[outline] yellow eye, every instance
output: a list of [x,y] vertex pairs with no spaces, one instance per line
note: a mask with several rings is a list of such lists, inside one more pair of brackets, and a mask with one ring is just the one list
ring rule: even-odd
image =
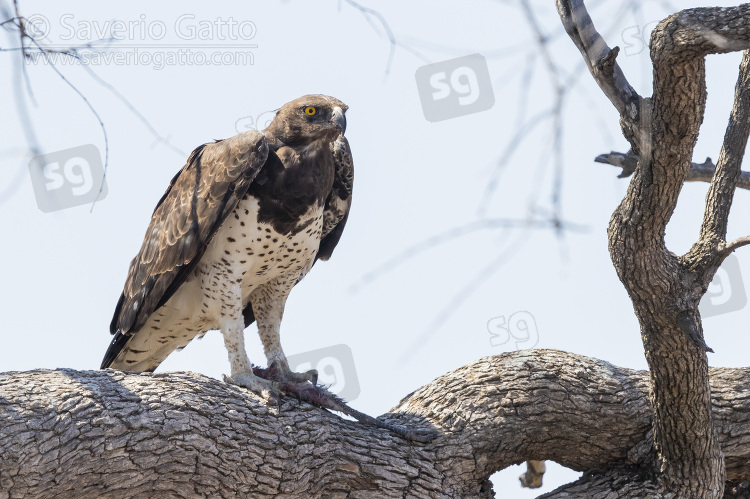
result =
[[309,116],[312,116],[316,114],[317,110],[315,107],[311,106],[308,106],[304,108],[304,112]]

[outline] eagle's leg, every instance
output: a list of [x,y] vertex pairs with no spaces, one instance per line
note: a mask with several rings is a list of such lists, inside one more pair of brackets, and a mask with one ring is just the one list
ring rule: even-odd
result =
[[246,350],[244,340],[244,320],[241,307],[238,306],[221,323],[220,327],[228,353],[231,371],[231,377],[224,376],[225,381],[236,385],[245,387],[269,400],[273,398],[278,400],[278,393],[281,391],[277,383],[257,377],[253,372]]
[[280,326],[286,301],[290,291],[297,281],[297,277],[280,276],[257,288],[249,295],[258,326],[259,335],[263,345],[269,368],[276,371],[275,375],[287,382],[300,383],[309,381],[315,385],[318,377],[318,371],[313,369],[302,373],[292,372],[280,343]]

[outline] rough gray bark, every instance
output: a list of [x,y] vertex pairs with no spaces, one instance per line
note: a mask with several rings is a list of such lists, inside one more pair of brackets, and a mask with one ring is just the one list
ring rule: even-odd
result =
[[[380,429],[343,419],[322,409],[285,399],[280,411],[244,389],[192,373],[130,374],[114,371],[41,370],[0,374],[0,497],[112,497],[354,497],[493,498],[489,477],[493,472],[529,459],[553,460],[578,471],[633,469],[650,460],[649,432],[652,424],[647,373],[618,367],[599,360],[553,350],[529,350],[482,359],[439,378],[405,398],[383,418],[391,422],[437,429],[441,437],[428,444],[417,444]],[[747,404],[750,369],[711,369],[713,416],[726,461],[729,480],[750,481],[750,411],[735,409]]]
[[711,408],[707,351],[711,351],[704,341],[698,305],[722,260],[737,247],[750,243],[749,237],[728,244],[725,239],[731,200],[741,175],[740,167],[750,129],[750,53],[745,52],[736,89],[734,107],[706,201],[704,220],[698,240],[687,254],[678,256],[668,250],[663,237],[692,164],[692,154],[703,118],[706,98],[705,55],[748,49],[750,45],[750,3],[730,8],[687,9],[665,19],[652,31],[650,52],[653,65],[653,97],[645,99],[635,93],[615,61],[618,50],[609,48],[597,32],[581,0],[557,0],[558,10],[566,30],[584,57],[596,81],[619,112],[622,132],[631,145],[631,155],[638,158],[627,194],[611,218],[608,231],[611,259],[632,301],[639,322],[650,375],[650,402],[653,409],[652,436],[655,453],[652,465],[587,477],[565,492],[578,498],[589,488],[608,483],[618,492],[611,497],[659,497],[671,494],[698,499],[722,497],[725,483],[725,464]]

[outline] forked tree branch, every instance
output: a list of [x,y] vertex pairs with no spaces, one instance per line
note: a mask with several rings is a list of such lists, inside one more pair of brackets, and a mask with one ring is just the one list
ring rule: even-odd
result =
[[[655,492],[696,499],[715,499],[721,496],[726,475],[725,462],[711,406],[708,363],[698,305],[720,262],[720,242],[701,238],[683,258],[667,250],[664,235],[689,170],[704,113],[706,100],[705,59],[706,54],[748,49],[750,45],[750,4],[727,8],[705,8],[684,10],[666,18],[657,25],[651,35],[650,52],[653,65],[653,98],[640,100],[638,120],[634,121],[622,109],[628,91],[624,77],[613,71],[616,50],[610,51],[594,28],[581,0],[558,0],[558,11],[567,31],[583,55],[594,77],[620,113],[623,133],[639,160],[625,197],[613,215],[608,230],[610,255],[619,277],[628,292],[640,323],[644,349],[649,366],[655,459],[642,477],[610,468],[610,477],[598,477],[611,485],[624,479],[630,490],[621,497],[645,497]],[[721,202],[733,193],[741,169],[735,164],[730,176],[724,159],[715,176],[729,180],[729,187],[722,180],[712,189]],[[709,230],[720,231],[725,212],[716,212],[711,198],[708,203],[709,219],[716,221]]]

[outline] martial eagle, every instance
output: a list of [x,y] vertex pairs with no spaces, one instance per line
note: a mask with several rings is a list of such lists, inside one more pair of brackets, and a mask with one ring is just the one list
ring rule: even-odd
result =
[[217,328],[223,334],[231,368],[230,382],[267,394],[273,386],[254,374],[244,346],[244,328],[256,321],[268,363],[289,382],[316,381],[317,372],[294,373],[290,369],[280,343],[279,331],[287,295],[319,259],[328,260],[340,238],[350,210],[353,178],[353,161],[345,134],[347,105],[337,99],[322,95],[307,95],[283,105],[265,131],[247,131],[231,138],[202,145],[192,152],[185,165],[175,176],[154,211],[139,253],[132,261],[122,295],[119,300],[109,329],[114,336],[100,367],[132,371],[153,371],[171,352],[183,348],[193,339]]

